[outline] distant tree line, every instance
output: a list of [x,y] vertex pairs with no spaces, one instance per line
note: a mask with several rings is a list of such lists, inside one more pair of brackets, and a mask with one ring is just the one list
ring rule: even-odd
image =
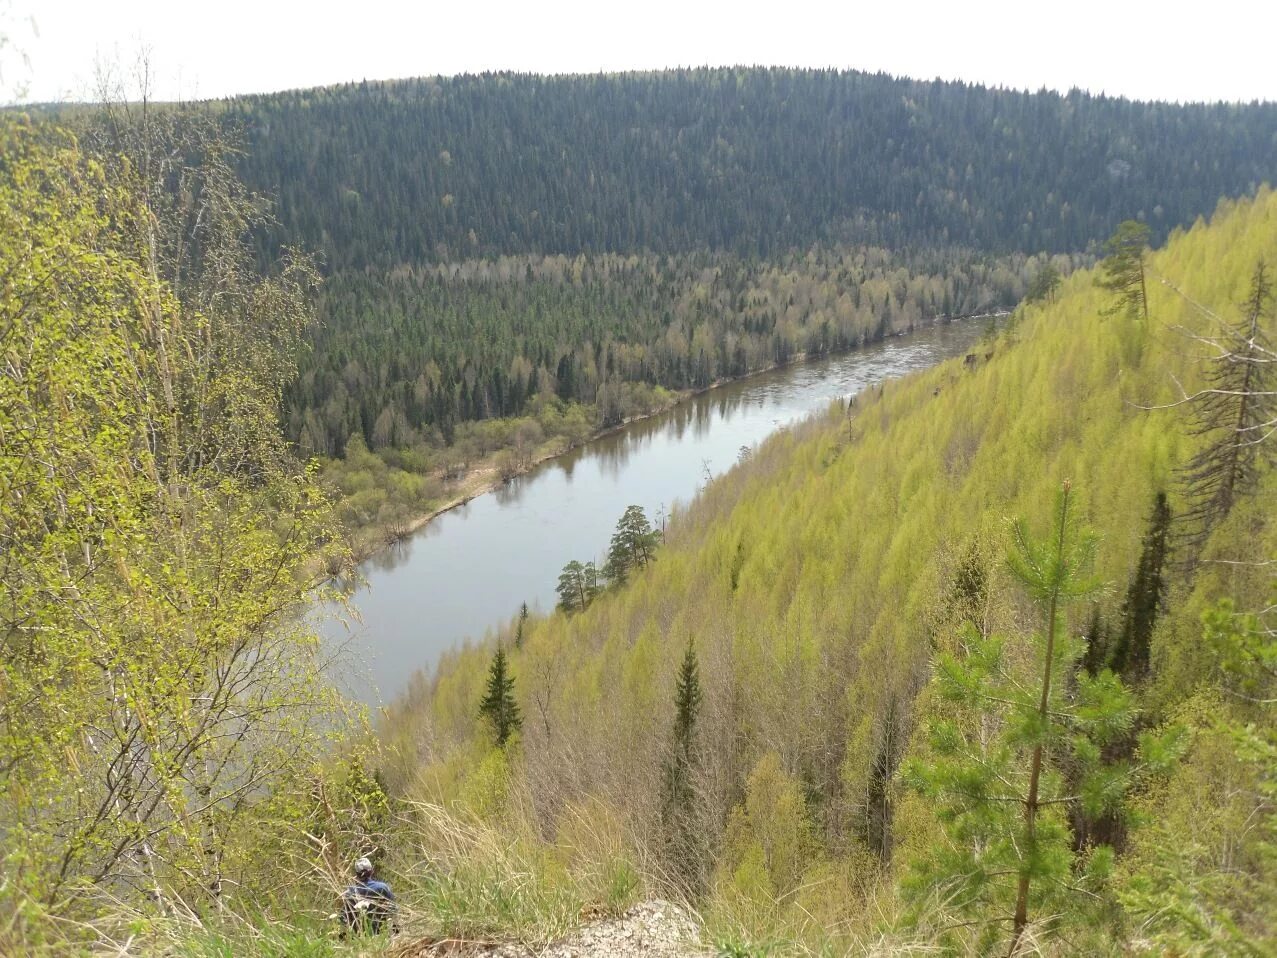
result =
[[261,234],[263,254],[271,259],[280,241],[323,251],[333,272],[511,254],[727,250],[763,258],[825,241],[905,247],[958,245],[997,251],[1080,251],[1105,238],[1122,219],[1144,219],[1158,242],[1171,228],[1211,212],[1220,196],[1245,193],[1277,176],[1277,104],[1174,104],[1137,102],[1077,91],[1028,93],[953,82],[922,82],[862,72],[750,68],[556,77],[502,74],[355,84],[240,98],[224,106],[227,118],[246,125],[250,142],[239,167],[248,184],[278,198],[278,226]]

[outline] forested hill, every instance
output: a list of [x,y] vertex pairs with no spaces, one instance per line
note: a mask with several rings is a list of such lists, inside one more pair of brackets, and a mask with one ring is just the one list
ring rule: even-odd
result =
[[[598,594],[564,595],[565,610],[510,627],[494,642],[455,651],[390,714],[388,779],[420,801],[474,813],[502,837],[493,847],[537,846],[583,870],[581,849],[624,849],[657,883],[681,879],[729,953],[828,954],[1272,954],[1277,940],[1277,656],[1272,566],[1277,547],[1271,262],[1277,261],[1277,196],[1266,190],[1173,237],[1163,250],[1071,275],[1053,302],[1022,306],[1004,333],[967,357],[859,396],[853,405],[772,438],[674,520],[654,557]],[[1119,266],[1146,298],[1126,310],[1102,284]],[[625,559],[624,520],[607,555]],[[1014,947],[1025,922],[1032,947]]]
[[504,74],[357,84],[234,99],[225,108],[248,128],[248,149],[240,170],[251,186],[278,197],[279,230],[264,240],[264,251],[281,239],[322,251],[331,270],[505,254],[718,250],[762,256],[821,243],[967,247],[1000,251],[1076,251],[1104,238],[1123,218],[1145,219],[1159,240],[1171,228],[1212,211],[1219,196],[1243,194],[1277,177],[1277,104],[1170,105],[1082,94],[1025,93],[950,82],[921,82],[868,73],[754,68],[557,77]]

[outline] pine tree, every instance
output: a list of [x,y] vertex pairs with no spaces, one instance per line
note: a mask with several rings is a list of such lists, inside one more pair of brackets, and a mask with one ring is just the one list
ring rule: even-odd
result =
[[1147,322],[1148,312],[1144,259],[1148,245],[1150,231],[1148,226],[1133,220],[1126,220],[1121,223],[1105,245],[1106,258],[1100,262],[1103,277],[1098,284],[1118,295],[1110,314],[1124,314],[1131,318],[1142,318]]
[[659,533],[653,530],[641,507],[632,504],[623,513],[611,541],[608,557],[603,569],[604,576],[613,583],[624,583],[633,569],[642,568],[652,561],[659,539]]
[[556,589],[559,599],[559,608],[569,613],[584,611],[603,588],[598,570],[593,561],[583,563],[572,559],[564,568],[560,575]]
[[506,654],[499,645],[489,671],[486,693],[479,707],[480,716],[488,721],[494,735],[496,745],[503,748],[511,736],[521,728],[522,722],[519,707],[513,695],[514,679],[508,672]]
[[1061,283],[1061,277],[1058,269],[1049,262],[1042,266],[1031,282],[1026,293],[1026,299],[1032,302],[1046,301],[1054,302],[1055,294]]
[[1127,732],[1135,719],[1132,695],[1108,669],[1093,677],[1077,667],[1085,644],[1068,634],[1063,606],[1096,588],[1087,573],[1094,551],[1095,537],[1075,527],[1068,483],[1055,502],[1053,529],[1045,540],[1034,541],[1020,522],[1007,564],[1043,614],[1043,631],[1026,642],[965,628],[963,655],[943,654],[937,664],[934,687],[946,706],[929,724],[930,757],[911,763],[907,779],[934,804],[950,842],[915,864],[913,884],[925,892],[938,891],[959,911],[971,918],[979,943],[966,943],[986,952],[998,942],[1000,927],[1011,924],[1010,951],[1014,955],[1031,915],[1059,914],[1061,900],[1103,873],[1113,858],[1110,852],[1091,849],[1085,874],[1076,873],[1066,812],[1076,802],[1093,817],[1118,810],[1133,773],[1129,763],[1108,764],[1101,760],[1104,746]]
[[1208,386],[1190,398],[1196,412],[1192,435],[1207,437],[1207,444],[1190,461],[1181,474],[1191,504],[1182,516],[1191,562],[1213,529],[1228,515],[1239,497],[1255,491],[1262,462],[1274,463],[1274,445],[1263,443],[1277,427],[1277,356],[1262,326],[1272,299],[1272,288],[1264,262],[1257,263],[1247,298],[1243,322],[1206,341],[1216,352],[1207,376]]

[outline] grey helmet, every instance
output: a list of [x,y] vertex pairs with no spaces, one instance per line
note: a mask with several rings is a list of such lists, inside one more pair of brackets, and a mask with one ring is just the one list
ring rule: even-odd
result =
[[361,879],[371,877],[373,870],[372,862],[366,857],[362,857],[355,862],[353,870],[356,877]]

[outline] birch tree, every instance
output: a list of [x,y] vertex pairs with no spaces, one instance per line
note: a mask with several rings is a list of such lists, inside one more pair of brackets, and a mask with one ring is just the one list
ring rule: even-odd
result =
[[276,819],[288,794],[301,795],[313,768],[343,727],[341,702],[326,681],[324,651],[300,615],[323,588],[318,570],[341,558],[325,497],[288,451],[275,423],[280,385],[290,374],[289,353],[308,318],[312,271],[299,258],[271,279],[250,270],[242,214],[249,204],[207,146],[208,169],[183,166],[165,178],[185,216],[181,227],[141,180],[146,166],[118,154],[91,157],[71,136],[9,120],[0,170],[0,351],[0,497],[1,554],[0,763],[6,774],[0,822],[32,892],[53,902],[95,885],[116,894],[143,893],[161,909],[249,885],[262,836],[249,823]]

